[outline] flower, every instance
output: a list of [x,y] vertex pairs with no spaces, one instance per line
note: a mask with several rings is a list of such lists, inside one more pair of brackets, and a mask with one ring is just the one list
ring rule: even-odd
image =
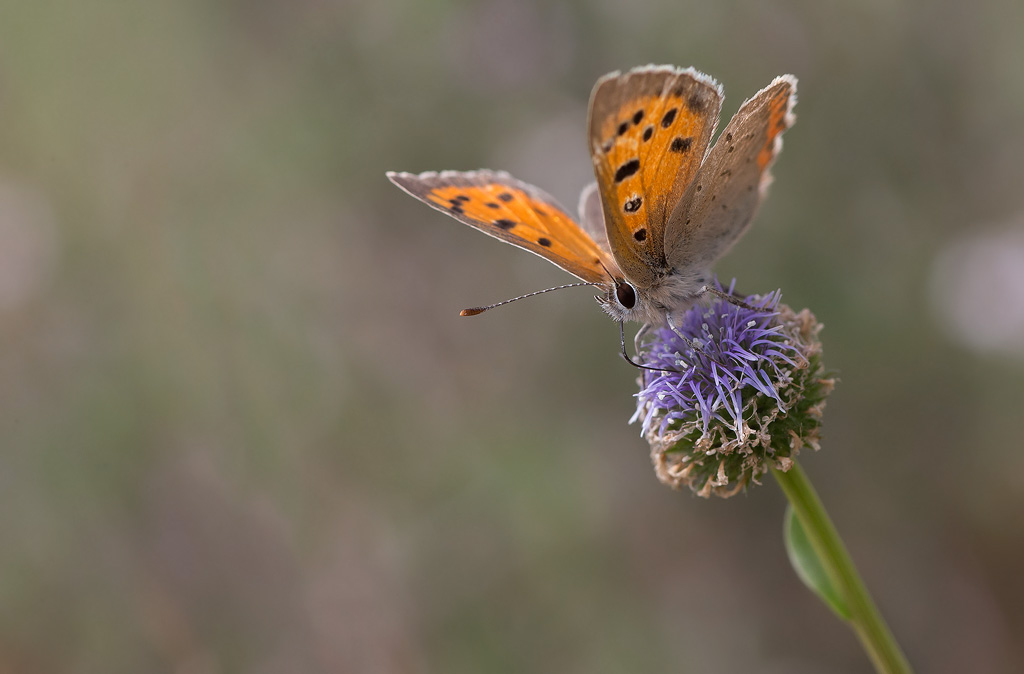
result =
[[[640,359],[647,367],[640,376],[637,410],[631,422],[642,420],[642,434],[649,443],[658,479],[675,488],[687,486],[700,496],[731,496],[761,477],[772,467],[786,472],[792,465],[792,459],[804,445],[819,449],[819,429],[826,398],[836,381],[825,374],[821,360],[820,325],[808,309],[797,313],[780,302],[780,290],[763,296],[751,295],[740,304],[717,298],[708,306],[693,306],[673,328],[667,325],[654,329],[640,350]],[[726,292],[732,294],[735,279]]]

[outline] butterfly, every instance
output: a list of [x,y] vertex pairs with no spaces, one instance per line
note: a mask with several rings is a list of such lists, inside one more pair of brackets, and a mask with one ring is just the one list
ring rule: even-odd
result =
[[[652,325],[673,324],[672,316],[691,307],[709,288],[712,264],[743,236],[771,182],[770,168],[782,147],[781,134],[795,122],[796,77],[781,75],[743,104],[711,146],[723,99],[723,89],[714,79],[692,68],[648,66],[600,77],[589,101],[588,137],[596,181],[582,190],[578,222],[548,194],[501,171],[388,173],[386,177],[410,195],[476,229],[545,258],[601,292],[595,299],[614,320],[642,322],[641,336]],[[476,314],[488,307],[463,311],[464,316]]]

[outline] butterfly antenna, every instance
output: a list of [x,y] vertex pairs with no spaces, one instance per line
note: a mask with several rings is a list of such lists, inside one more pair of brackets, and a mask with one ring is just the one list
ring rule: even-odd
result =
[[614,276],[600,259],[597,259],[598,264],[602,267],[608,277],[613,285],[617,285],[617,282]]
[[460,313],[461,316],[473,316],[478,315],[488,310],[519,300],[531,297],[549,292],[573,287],[602,285],[601,284],[588,282],[578,282],[536,291],[486,306],[463,309]]

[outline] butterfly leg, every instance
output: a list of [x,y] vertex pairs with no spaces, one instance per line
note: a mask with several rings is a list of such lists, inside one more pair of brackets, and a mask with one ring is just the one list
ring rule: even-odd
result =
[[670,329],[688,345],[695,353],[706,357],[724,367],[726,367],[722,362],[706,349],[698,339],[689,337],[683,334],[677,326],[673,323],[671,314],[667,314],[666,319],[667,323]]
[[743,309],[752,311],[757,310],[745,302],[729,293],[724,292],[716,288],[706,285],[704,285],[698,292],[698,297],[702,296],[706,294],[710,294],[727,301]]
[[634,338],[634,345],[635,353],[639,356],[641,349],[643,339],[651,329],[651,324],[645,323],[637,332]]
[[698,341],[687,336],[682,333],[679,327],[677,327],[673,321],[672,315],[670,313],[666,315],[666,321],[669,328],[691,348],[702,353],[704,352],[703,348]]

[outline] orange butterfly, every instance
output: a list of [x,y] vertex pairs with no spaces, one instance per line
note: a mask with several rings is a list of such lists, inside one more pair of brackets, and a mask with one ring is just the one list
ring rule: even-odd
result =
[[[708,288],[711,265],[737,241],[749,225],[771,179],[769,169],[782,147],[781,134],[795,122],[796,77],[784,74],[744,103],[709,150],[723,101],[722,87],[710,77],[691,68],[649,66],[603,76],[596,84],[589,106],[589,143],[597,181],[583,190],[580,202],[580,225],[546,193],[503,172],[483,170],[470,172],[387,173],[389,179],[412,196],[492,236],[540,255],[587,283],[604,290],[596,300],[617,321],[641,321],[646,327],[672,322],[673,315],[690,307]],[[481,312],[483,308],[463,311],[464,316]]]

